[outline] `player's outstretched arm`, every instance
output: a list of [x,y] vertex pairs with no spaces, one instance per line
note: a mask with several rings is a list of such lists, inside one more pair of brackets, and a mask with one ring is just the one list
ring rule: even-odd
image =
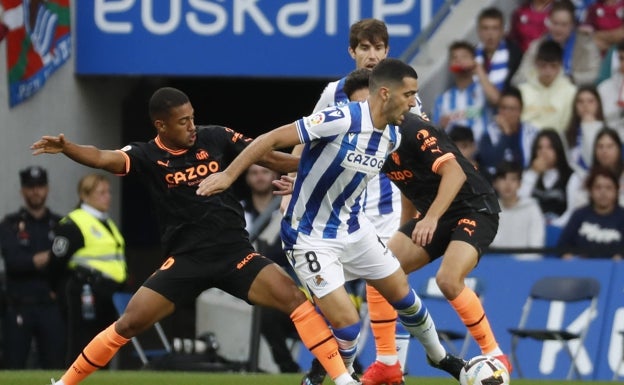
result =
[[119,151],[105,150],[101,150],[93,146],[76,144],[69,141],[65,138],[64,133],[57,136],[45,136],[31,145],[33,155],[62,153],[76,162],[90,167],[102,169],[117,174],[124,174],[126,161],[124,156]]
[[258,137],[249,144],[232,162],[223,172],[211,174],[200,183],[196,192],[199,195],[207,196],[222,192],[231,186],[231,185],[248,167],[255,163],[263,164],[259,162],[270,151],[293,146],[300,143],[295,122],[280,127]]
[[297,170],[298,165],[300,157],[298,156],[294,156],[290,154],[278,151],[270,151],[257,163],[264,167],[271,169],[280,173],[289,173]]

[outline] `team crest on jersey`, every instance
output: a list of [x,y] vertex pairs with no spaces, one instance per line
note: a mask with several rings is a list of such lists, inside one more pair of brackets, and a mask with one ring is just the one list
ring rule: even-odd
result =
[[196,153],[195,156],[197,160],[205,160],[209,158],[209,155],[207,151],[203,149],[199,149]]
[[416,138],[419,140],[423,140],[429,137],[429,133],[427,130],[423,129],[420,129],[416,135]]
[[327,286],[328,283],[327,282],[321,275],[317,275],[313,277],[314,283],[314,285],[319,288],[321,288]]
[[400,157],[398,153],[397,152],[393,152],[392,154],[391,152],[391,158],[392,160],[395,164],[400,166],[401,162],[400,161]]

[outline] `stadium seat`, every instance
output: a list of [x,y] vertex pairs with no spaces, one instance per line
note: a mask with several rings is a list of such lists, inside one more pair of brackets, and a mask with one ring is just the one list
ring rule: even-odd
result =
[[[573,373],[577,379],[581,377],[576,358],[581,349],[597,310],[598,298],[600,290],[600,284],[595,278],[577,277],[544,277],[534,283],[523,306],[518,328],[507,329],[512,336],[511,343],[511,357],[515,370],[521,379],[523,375],[517,353],[517,348],[520,340],[528,338],[540,341],[559,341],[569,356],[571,361],[567,376],[567,380],[572,379]],[[532,326],[540,322],[546,322],[545,316],[548,312],[542,307],[538,307],[538,302],[543,306],[549,306],[555,303],[562,303],[566,306],[564,310],[568,313],[574,312],[584,316],[579,318],[582,322],[578,327],[578,331],[573,332],[565,329],[539,328]],[[576,341],[578,346],[573,352],[570,341]],[[580,306],[571,306],[576,303]]]
[[[437,285],[435,277],[430,277],[420,289],[418,294],[427,304],[429,308],[433,301],[443,303],[444,308],[448,308],[448,314],[443,316],[440,314],[432,314],[433,318],[436,324],[438,335],[440,339],[447,347],[450,353],[463,358],[466,354],[469,348],[472,337],[460,320]],[[483,286],[480,280],[475,277],[466,277],[464,281],[465,285],[474,291],[479,298],[483,301]],[[457,320],[456,325],[449,325],[450,320]]]
[[[171,345],[167,339],[160,323],[156,322],[154,326],[159,338],[163,345],[163,349],[157,349],[145,350],[135,336],[131,340],[137,355],[141,361],[144,367],[147,367],[152,359],[169,355],[172,351]],[[123,314],[133,294],[124,292],[117,292],[113,294],[113,303],[119,315]]]

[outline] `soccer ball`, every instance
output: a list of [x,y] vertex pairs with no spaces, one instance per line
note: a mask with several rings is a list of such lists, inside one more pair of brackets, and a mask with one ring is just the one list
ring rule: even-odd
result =
[[460,385],[508,385],[510,382],[509,374],[504,364],[494,357],[490,356],[479,355],[474,357],[468,361],[464,368],[461,369],[459,379]]

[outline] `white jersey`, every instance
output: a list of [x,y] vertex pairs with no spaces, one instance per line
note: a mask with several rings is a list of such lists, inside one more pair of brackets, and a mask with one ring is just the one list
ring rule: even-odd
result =
[[292,248],[300,233],[323,239],[334,239],[346,236],[360,229],[359,216],[362,210],[361,195],[369,181],[378,174],[388,154],[396,149],[400,142],[399,126],[389,125],[382,131],[373,127],[368,101],[359,103],[353,102],[340,107],[330,107],[296,122],[298,134],[305,147],[300,161],[291,201],[284,216],[281,235],[286,249]]
[[[401,197],[399,189],[387,178],[385,174],[380,174],[370,180],[363,197],[362,210],[377,230],[378,235],[386,243],[399,227],[400,223]],[[344,92],[343,88],[346,77],[342,79],[328,83],[321,95],[313,111],[317,112],[328,107],[344,105],[349,102],[348,97]],[[421,115],[421,110],[422,104],[417,95],[417,105],[413,108],[411,112]]]

